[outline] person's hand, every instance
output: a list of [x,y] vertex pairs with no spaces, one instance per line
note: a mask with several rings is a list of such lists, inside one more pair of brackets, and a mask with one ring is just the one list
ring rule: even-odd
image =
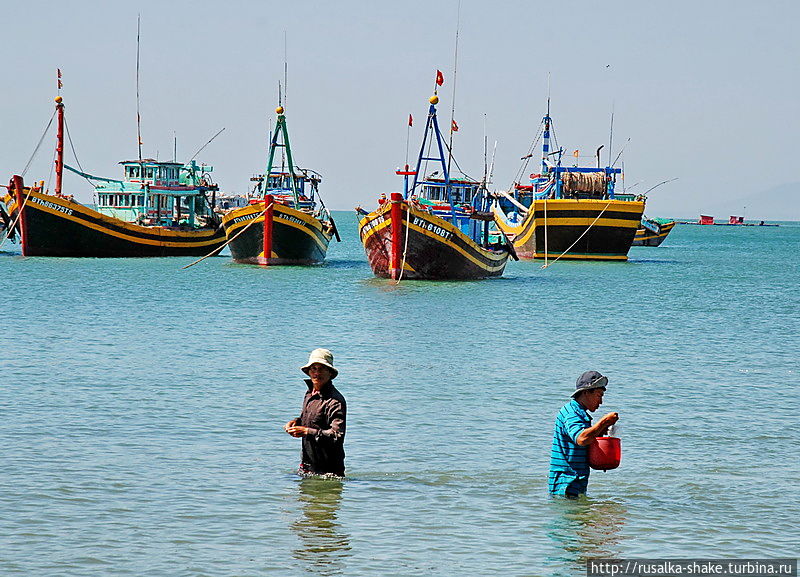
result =
[[303,437],[308,435],[312,433],[312,429],[308,427],[294,425],[296,426],[291,426],[286,428],[287,433],[294,437]]
[[295,427],[296,425],[296,420],[294,419],[289,421],[284,425],[284,429],[287,433],[291,434],[290,429]]
[[602,417],[599,424],[601,425],[602,434],[605,434],[609,428],[617,422],[619,418],[618,412],[612,412],[607,414]]

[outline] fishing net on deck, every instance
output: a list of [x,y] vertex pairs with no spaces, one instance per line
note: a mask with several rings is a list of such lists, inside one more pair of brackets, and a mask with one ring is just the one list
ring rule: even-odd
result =
[[602,197],[605,194],[608,180],[606,175],[601,173],[578,173],[566,172],[561,175],[562,181],[562,191],[565,196],[586,195]]

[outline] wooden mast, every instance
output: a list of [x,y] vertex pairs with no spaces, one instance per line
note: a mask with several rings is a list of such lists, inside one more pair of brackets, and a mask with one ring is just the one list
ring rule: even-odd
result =
[[64,142],[64,106],[61,95],[55,98],[57,114],[57,139],[56,148],[55,171],[55,196],[62,196],[62,186],[63,168],[64,164],[63,160]]

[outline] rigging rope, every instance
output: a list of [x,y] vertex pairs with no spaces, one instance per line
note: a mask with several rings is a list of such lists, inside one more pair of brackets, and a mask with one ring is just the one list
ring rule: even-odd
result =
[[92,198],[96,208],[98,205],[96,190],[96,186],[94,182],[87,176],[79,160],[72,140],[71,135],[66,118],[64,120],[65,131],[67,135],[68,140],[76,162],[80,170],[83,174],[82,175],[89,184],[93,187],[93,191]]
[[[613,200],[614,199],[610,199],[602,210],[594,220],[570,246],[548,265],[547,262],[547,254],[546,239],[545,242],[545,265],[542,265],[541,269],[544,269],[550,266],[556,262],[565,254],[570,251],[601,217]],[[545,239],[547,238],[546,213],[545,211]],[[545,201],[545,210],[546,212],[546,199]]]
[[268,206],[240,231],[229,240],[228,240],[220,246],[208,254],[181,268],[181,270],[185,270],[214,255],[221,251],[226,246],[229,244],[256,222],[258,218],[266,213],[270,208],[274,206],[274,203],[270,203]]
[[40,139],[34,151],[24,169],[21,176],[25,176],[34,158],[38,152],[45,137],[52,123],[54,116],[55,118],[56,111],[54,111]]

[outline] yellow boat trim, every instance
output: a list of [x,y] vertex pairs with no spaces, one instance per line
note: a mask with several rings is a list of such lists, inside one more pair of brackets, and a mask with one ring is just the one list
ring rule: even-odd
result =
[[[547,260],[554,260],[560,257],[560,260],[619,260],[624,261],[628,260],[627,255],[610,255],[594,254],[586,255],[588,254],[567,253],[561,254],[547,253]],[[539,253],[534,253],[534,258],[539,259],[545,259],[545,253]]]
[[[385,220],[374,227],[367,232],[361,241],[364,242],[374,234],[390,225],[391,220]],[[364,225],[360,223],[362,230]]]
[[[159,241],[150,241],[136,237],[128,237],[122,233],[118,233],[74,217],[63,212],[57,211],[39,203],[37,200],[55,204],[108,224],[110,226],[122,227],[130,231],[176,237],[186,237],[185,232],[153,227],[145,227],[117,219],[93,210],[80,204],[62,200],[57,197],[32,191],[26,188],[26,194],[30,197],[25,206],[35,206],[37,210],[60,216],[92,229],[102,231],[120,238],[132,239],[140,243],[179,247],[186,246],[202,246],[202,244],[190,244],[184,243],[170,244]],[[204,235],[214,235],[214,230],[205,230],[198,233]],[[220,239],[212,239],[207,245],[218,241]]]
[[[488,271],[493,271],[501,270],[505,265],[505,258],[501,264],[493,266],[483,263],[467,252],[464,249],[448,240],[444,239],[439,235],[411,223],[408,227],[424,235],[434,239],[450,247],[460,253],[469,260],[478,266]],[[502,259],[502,256],[498,257],[490,253],[488,257],[494,260]],[[477,248],[484,252],[489,252],[479,247]]]
[[[311,227],[330,240],[330,236],[323,231],[320,221],[306,214],[287,207],[282,206],[273,212],[273,220],[280,221],[281,224],[293,227],[312,237],[323,251],[327,251],[327,246],[311,231],[307,227],[287,219],[283,214],[298,218]],[[251,205],[229,212],[223,219],[223,225],[235,218],[239,218],[251,214],[259,214],[253,219],[246,219],[229,226],[226,230],[226,235],[230,238],[234,232],[255,222],[264,222],[264,216],[260,214],[264,211],[263,202],[261,204]]]
[[[109,229],[83,220],[39,204],[35,203],[36,209],[75,222],[80,225],[103,233],[112,236],[139,244],[170,247],[185,248],[208,246],[222,243],[222,238],[214,238],[207,240],[188,242],[172,242],[165,240],[156,240],[137,237],[110,230]],[[150,234],[162,234],[162,229],[152,229],[147,227],[143,227]],[[177,231],[169,231],[163,228],[163,232],[173,233]]]
[[[503,255],[497,255],[476,245],[473,241],[452,224],[436,217],[442,224],[436,223],[440,227],[459,237],[466,242],[474,246],[492,260],[503,260],[501,264],[492,266],[481,262],[462,248],[454,243],[443,238],[439,235],[415,225],[404,219],[404,225],[424,235],[434,239],[446,245],[460,253],[469,260],[484,270],[493,272],[502,269],[505,265],[505,259]],[[389,210],[390,202],[361,219],[358,224],[362,228],[369,222]],[[391,220],[387,219],[370,229],[362,238],[362,242],[365,242],[374,234],[390,225]],[[419,210],[404,201],[407,214],[412,214],[429,221],[432,215]]]

